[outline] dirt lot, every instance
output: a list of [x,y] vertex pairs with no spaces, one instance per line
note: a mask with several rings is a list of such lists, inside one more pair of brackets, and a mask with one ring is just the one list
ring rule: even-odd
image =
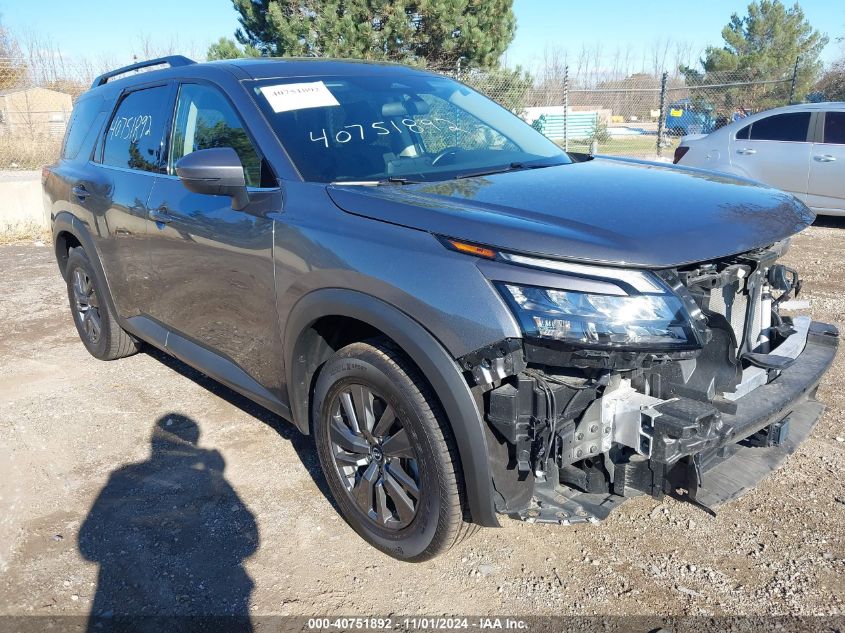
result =
[[[486,529],[445,557],[415,566],[398,563],[364,544],[336,513],[326,496],[311,444],[288,425],[156,351],[109,363],[95,361],[79,342],[68,311],[65,291],[48,246],[31,244],[0,247],[0,474],[0,614],[84,615],[113,591],[145,612],[202,609],[200,596],[229,592],[230,602],[215,601],[217,612],[238,611],[237,601],[248,601],[251,614],[644,614],[842,614],[845,607],[845,379],[843,353],[818,393],[829,408],[808,441],[777,473],[713,518],[689,505],[643,497],[629,501],[604,524],[578,527],[531,526],[505,519],[501,530]],[[788,260],[802,270],[813,317],[845,327],[845,222],[830,221],[797,237]],[[151,449],[151,441],[191,432],[192,424],[175,415],[190,417],[199,429],[198,448],[184,442],[182,452]],[[138,481],[154,482],[161,495],[139,495]],[[169,595],[168,586],[196,587],[196,596]]]

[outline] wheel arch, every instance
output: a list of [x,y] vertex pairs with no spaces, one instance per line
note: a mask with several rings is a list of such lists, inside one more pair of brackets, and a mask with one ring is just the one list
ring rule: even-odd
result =
[[116,309],[106,275],[103,269],[97,248],[86,226],[71,213],[64,211],[56,215],[52,223],[52,230],[55,255],[62,278],[67,279],[67,264],[70,247],[80,247],[84,250],[93,269],[99,287],[105,289],[105,299],[108,307],[122,325],[122,319]]
[[63,278],[67,279],[67,265],[71,249],[77,247],[83,246],[80,241],[72,231],[66,230],[61,230],[55,235],[54,242],[56,259]]
[[[286,377],[290,406],[294,423],[304,433],[309,433],[311,389],[320,365],[334,353],[337,344],[383,335],[392,340],[417,366],[428,380],[443,408],[455,438],[465,485],[468,504],[473,522],[484,526],[499,527],[493,502],[492,474],[490,468],[484,424],[472,393],[459,367],[439,342],[420,324],[402,311],[374,297],[357,291],[341,289],[320,289],[308,293],[295,304],[287,321],[284,340]],[[341,336],[332,341],[321,326],[331,324],[331,319],[341,319],[357,328],[353,336]]]

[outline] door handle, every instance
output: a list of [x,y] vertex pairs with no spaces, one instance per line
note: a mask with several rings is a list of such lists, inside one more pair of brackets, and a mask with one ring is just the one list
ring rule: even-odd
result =
[[744,155],[753,155],[757,153],[757,150],[752,149],[748,148],[742,148],[737,150],[737,154]]
[[826,155],[815,155],[814,158],[817,162],[832,162],[836,161],[836,157],[832,155],[828,154],[824,154]]
[[83,184],[78,184],[72,187],[72,192],[80,201],[84,201],[90,194],[90,193]]
[[149,210],[148,214],[148,218],[153,221],[157,223],[165,224],[169,223],[175,219],[169,212],[169,210],[166,206],[162,206],[157,209],[153,209]]

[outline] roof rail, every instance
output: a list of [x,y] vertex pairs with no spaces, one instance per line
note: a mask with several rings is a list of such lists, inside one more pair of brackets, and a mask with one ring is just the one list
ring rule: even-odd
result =
[[137,70],[148,67],[167,64],[171,67],[177,67],[195,64],[196,62],[184,56],[178,55],[172,55],[153,59],[125,66],[103,74],[95,78],[91,87],[92,89],[105,84],[111,78]]

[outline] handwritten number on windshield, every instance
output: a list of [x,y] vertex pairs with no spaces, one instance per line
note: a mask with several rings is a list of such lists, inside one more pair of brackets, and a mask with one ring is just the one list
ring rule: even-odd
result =
[[[372,132],[378,136],[390,135],[392,132],[385,121],[377,121],[366,126],[362,124],[354,124],[346,125],[334,134],[333,139],[334,143],[342,145],[348,143],[354,139],[364,141],[368,133]],[[401,120],[402,128],[394,121],[390,121],[390,126],[397,132],[401,133],[405,131],[421,135],[427,127],[441,132],[444,128],[450,132],[467,132],[454,123],[446,119],[435,117],[430,119],[426,118],[418,121],[408,118]],[[314,131],[309,131],[309,137],[312,142],[322,142],[325,148],[329,147],[330,138],[325,128],[320,128],[321,135],[316,136]]]

